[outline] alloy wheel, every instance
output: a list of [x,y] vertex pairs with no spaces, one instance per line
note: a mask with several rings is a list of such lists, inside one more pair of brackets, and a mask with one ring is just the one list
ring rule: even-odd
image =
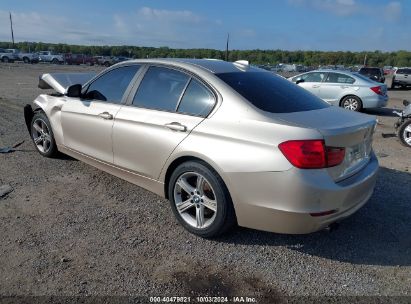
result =
[[356,111],[358,109],[359,105],[358,101],[354,98],[348,98],[344,101],[343,106],[344,108],[352,111]]
[[185,172],[177,180],[174,186],[174,201],[177,210],[181,217],[186,223],[195,228],[200,229],[206,228],[212,224],[216,217],[217,211],[217,202],[215,193],[211,185],[203,175],[195,172]]
[[46,153],[50,150],[51,146],[51,137],[49,129],[47,125],[42,119],[38,118],[33,122],[32,129],[32,137],[35,144],[38,150],[43,153]]
[[411,124],[409,124],[404,130],[402,134],[402,136],[404,140],[407,145],[411,146]]

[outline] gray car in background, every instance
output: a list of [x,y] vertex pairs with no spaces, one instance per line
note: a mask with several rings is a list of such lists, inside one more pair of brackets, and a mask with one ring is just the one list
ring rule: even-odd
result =
[[366,77],[357,73],[353,73],[345,71],[327,70],[316,70],[289,78],[288,79],[293,82],[332,105],[339,106],[352,111],[360,111],[364,108],[376,108],[386,106],[388,100],[387,91],[387,85],[373,81]]

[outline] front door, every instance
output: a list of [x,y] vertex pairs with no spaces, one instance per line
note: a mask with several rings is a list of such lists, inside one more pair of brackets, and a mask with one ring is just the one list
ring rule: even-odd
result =
[[67,102],[62,106],[61,118],[63,133],[63,144],[67,147],[78,152],[85,154],[99,160],[111,163],[113,162],[112,133],[114,119],[121,107],[126,92],[129,87],[139,68],[138,64],[116,68],[108,71],[88,85],[81,99],[67,97]]

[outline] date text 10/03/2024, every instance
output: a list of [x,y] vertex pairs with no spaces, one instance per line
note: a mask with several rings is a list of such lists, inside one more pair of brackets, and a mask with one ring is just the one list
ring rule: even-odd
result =
[[188,303],[192,302],[197,303],[257,303],[256,297],[245,297],[241,296],[225,297],[224,296],[220,297],[199,296],[193,297],[177,297],[173,296],[169,297],[161,297],[158,296],[154,297],[150,297],[150,302],[155,303]]

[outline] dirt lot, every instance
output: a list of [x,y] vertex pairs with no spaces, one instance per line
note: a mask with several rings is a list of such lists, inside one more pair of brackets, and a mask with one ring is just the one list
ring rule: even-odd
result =
[[81,67],[42,65],[0,64],[0,147],[9,146],[24,140],[17,152],[0,155],[0,185],[10,184],[14,190],[0,200],[0,295],[30,295],[79,296],[83,295],[172,296],[211,295],[258,296],[278,298],[289,295],[376,296],[411,295],[411,205],[410,184],[411,150],[401,146],[395,137],[382,138],[382,133],[392,133],[395,119],[391,113],[392,108],[400,107],[403,98],[411,99],[411,91],[403,90],[389,91],[390,100],[387,108],[368,112],[378,116],[379,124],[374,139],[374,149],[379,157],[381,168],[375,192],[369,203],[356,214],[342,223],[339,229],[331,233],[325,231],[303,236],[280,235],[238,228],[226,236],[213,240],[205,240],[191,235],[176,223],[167,201],[145,190],[68,157],[53,159],[42,158],[35,150],[24,123],[22,108],[40,93],[37,84],[39,74],[52,71],[73,71],[100,70],[100,67]]

